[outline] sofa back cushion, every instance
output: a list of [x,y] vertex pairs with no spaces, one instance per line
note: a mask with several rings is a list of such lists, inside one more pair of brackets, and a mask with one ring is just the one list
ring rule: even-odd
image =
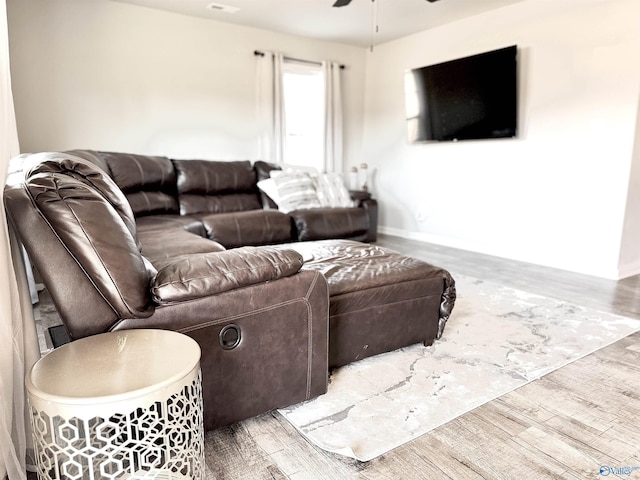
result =
[[200,213],[224,213],[249,210],[261,209],[262,205],[256,183],[256,175],[250,161],[220,161],[198,160],[173,160],[177,174],[177,186],[180,214],[185,215]]
[[[44,153],[31,156],[29,160],[34,164],[25,170],[24,189],[34,207],[56,237],[56,244],[46,247],[54,250],[62,245],[72,260],[77,265],[119,318],[144,317],[151,315],[153,311],[148,285],[155,272],[140,252],[133,213],[122,192],[105,172],[82,158],[64,153]],[[50,267],[45,263],[37,264],[38,270],[46,270]],[[54,274],[45,273],[48,278],[55,278]],[[62,276],[64,272],[54,272]],[[69,295],[76,293],[69,291]]]
[[101,152],[100,156],[104,159],[109,168],[112,178],[125,195],[136,217],[153,214],[170,213],[178,213],[178,203],[175,190],[176,176],[173,164],[167,157],[129,154],[108,152]]
[[105,172],[110,175],[110,171],[108,166],[106,162],[99,152],[91,150],[81,149],[77,149],[65,151],[64,153],[76,156],[82,158],[95,165],[101,169]]
[[[260,160],[259,160],[254,163],[254,168],[256,172],[258,182],[265,180],[271,179],[271,171],[276,170],[282,170],[281,166],[277,164]],[[260,195],[263,208],[267,209],[278,209],[278,205],[271,197],[261,190]]]

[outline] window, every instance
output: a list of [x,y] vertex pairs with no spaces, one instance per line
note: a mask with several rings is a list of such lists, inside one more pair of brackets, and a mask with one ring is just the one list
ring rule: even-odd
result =
[[324,79],[321,66],[310,63],[285,60],[283,67],[283,89],[286,137],[284,159],[285,163],[315,168],[322,172],[324,168]]

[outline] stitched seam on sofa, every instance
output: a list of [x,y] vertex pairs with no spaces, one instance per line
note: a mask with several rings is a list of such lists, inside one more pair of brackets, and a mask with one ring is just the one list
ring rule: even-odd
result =
[[[295,304],[300,302],[304,302],[308,313],[307,318],[307,334],[308,338],[307,369],[306,389],[305,400],[310,399],[311,395],[312,350],[313,322],[311,306],[307,297],[303,297],[285,301],[274,305],[242,314],[239,314],[221,319],[208,322],[191,327],[176,330],[181,333],[186,333],[195,331],[212,326],[233,321],[250,316],[266,312],[286,306]],[[315,285],[318,275],[315,276],[312,285]],[[327,356],[328,354],[328,345],[327,347]]]
[[233,220],[236,228],[236,232],[238,237],[237,241],[238,240],[239,245],[244,245],[244,242],[242,236],[242,230],[239,224],[238,219],[235,215],[233,218]]
[[[68,176],[75,179],[80,178],[86,183],[87,183],[101,195],[105,197],[120,216],[123,217],[127,212],[123,210],[124,205],[117,205],[111,202],[112,198],[112,195],[104,190],[100,184],[101,183],[106,183],[108,187],[108,181],[100,182],[99,179],[100,175],[92,174],[84,174],[74,170],[66,170],[63,172],[49,172],[49,174],[59,175]],[[122,191],[113,178],[108,177],[108,180],[112,182],[114,187],[122,192]],[[83,158],[76,155],[69,155],[81,160],[85,160]],[[127,206],[131,207],[126,201]]]
[[105,296],[99,288],[75,255],[71,252],[66,244],[58,234],[44,214],[37,205],[35,199],[29,190],[25,185],[25,190],[31,201],[38,213],[48,226],[54,235],[59,241],[60,243],[74,260],[98,293],[115,313],[118,316],[118,311],[110,301]]
[[307,383],[306,400],[310,399],[311,393],[312,357],[313,359],[313,314],[309,300],[311,293],[315,287],[319,278],[319,274],[316,273],[305,296],[306,305],[308,313],[308,346],[307,369]]
[[[404,280],[398,280],[394,283],[385,283],[378,285],[372,285],[360,289],[350,290],[343,292],[339,291],[331,294],[331,279],[326,280],[329,284],[329,296],[332,298],[339,298],[348,295],[362,294],[377,295],[382,291],[390,287],[399,287],[399,292],[406,292],[406,289],[417,289],[416,295],[422,296],[426,294],[434,295],[438,292],[428,290],[425,285],[416,287],[419,283],[427,282],[431,285],[431,282],[439,282],[443,277],[423,277],[421,278],[408,278]],[[305,266],[304,264],[301,270],[318,272],[323,273],[319,270],[305,270]],[[442,291],[437,293],[441,295]]]
[[139,159],[132,155],[130,157],[131,159],[135,164],[141,174],[141,184],[144,185],[146,184],[146,178],[145,171],[140,162]]
[[[165,170],[162,168],[160,168],[161,176],[159,189],[162,190],[164,189],[166,184],[165,181]],[[173,164],[171,163],[170,162],[171,168],[173,168]]]
[[144,200],[145,200],[147,207],[147,211],[151,211],[152,209],[151,202],[146,192],[143,191],[141,192]]
[[202,171],[203,176],[205,181],[205,193],[208,194],[209,192],[209,178],[207,174],[208,172],[208,170],[206,169],[204,164],[201,163],[198,165]]
[[319,272],[315,272],[315,275],[306,293],[304,298],[307,299],[310,297],[311,293],[314,289],[316,284],[317,284],[318,279],[321,274]]
[[355,313],[362,312],[373,309],[377,309],[386,307],[391,306],[414,302],[418,300],[422,300],[430,298],[436,297],[436,295],[424,295],[420,296],[389,303],[385,303],[384,305],[379,305],[369,306],[355,310],[350,310],[346,312],[330,315],[332,317],[336,317]]
[[[106,268],[105,263],[100,255],[93,242],[85,230],[79,219],[71,207],[68,207],[71,212],[76,219],[82,231],[92,247],[102,266],[117,292],[120,299],[125,306],[127,310],[131,315],[135,315],[129,307],[128,302],[125,301],[123,296],[116,282],[113,278],[109,270]],[[66,201],[65,200],[65,205],[68,205]]]
[[[275,229],[271,229],[270,227],[271,223],[270,221],[266,215],[265,215],[260,219],[262,225],[261,238],[267,238],[267,241],[272,242],[275,234]],[[267,235],[270,233],[271,231],[271,235]]]
[[[307,300],[310,296],[312,291],[320,277],[325,278],[321,273],[316,271],[316,276],[313,282],[313,288],[310,287],[305,297]],[[326,311],[329,312],[330,310],[330,300],[328,295],[325,295],[325,301]],[[329,342],[325,342],[325,354],[328,359],[329,353]],[[327,328],[326,333],[327,339],[329,336],[329,324],[327,321]]]
[[294,299],[289,300],[248,312],[225,317],[220,319],[213,320],[189,327],[185,327],[177,330],[181,333],[193,332],[194,331],[224,323],[267,312],[286,306],[295,304],[299,302],[303,302],[308,305],[309,303],[307,299],[299,297]]
[[[350,282],[348,286],[355,286],[354,289],[346,291],[339,291],[335,293],[331,293],[332,278],[328,278],[330,297],[336,297],[353,293],[364,292],[370,292],[381,289],[384,289],[390,286],[395,286],[412,285],[420,282],[433,281],[440,281],[443,277],[438,275],[439,272],[434,272],[434,276],[417,276],[414,278],[410,277],[398,280],[392,284],[387,283],[375,284],[358,288],[359,284],[354,284],[354,282]],[[321,270],[314,268],[309,268],[308,264],[305,263],[301,269],[307,271],[316,271],[321,272]],[[411,273],[410,270],[404,273]]]

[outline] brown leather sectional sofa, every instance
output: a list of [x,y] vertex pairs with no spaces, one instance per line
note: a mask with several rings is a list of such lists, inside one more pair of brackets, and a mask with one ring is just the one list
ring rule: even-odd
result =
[[378,206],[368,197],[352,208],[302,210],[285,214],[265,207],[269,201],[255,186],[275,166],[260,162],[175,161],[168,158],[77,150],[29,155],[24,172],[11,175],[5,188],[5,204],[9,219],[50,293],[71,340],[103,332],[132,328],[157,328],[179,331],[193,337],[201,346],[206,429],[212,429],[325,393],[329,368],[418,342],[429,345],[442,334],[455,300],[455,283],[447,271],[361,241],[374,241]]
[[124,194],[132,209],[140,231],[159,227],[163,229],[170,225],[180,226],[187,231],[220,243],[227,248],[243,246],[275,244],[294,241],[344,238],[367,242],[375,241],[377,230],[377,201],[360,195],[355,208],[328,208],[292,211],[287,214],[279,212],[272,200],[258,189],[257,182],[269,177],[270,171],[281,168],[268,162],[191,160],[176,160],[165,157],[76,150],[69,153],[89,161],[108,173]]

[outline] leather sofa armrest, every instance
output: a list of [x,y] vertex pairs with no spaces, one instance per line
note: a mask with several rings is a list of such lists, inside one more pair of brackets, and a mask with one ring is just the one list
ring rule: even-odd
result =
[[362,208],[350,207],[352,208],[342,207],[319,208],[295,210],[288,213],[293,219],[296,229],[298,241],[308,241],[329,239],[363,237],[368,232],[369,224],[368,212]]
[[369,218],[369,226],[365,242],[375,242],[377,239],[378,211],[378,205],[376,199],[371,198],[360,201],[360,206],[366,210]]
[[167,305],[190,300],[293,275],[299,271],[303,263],[302,255],[292,250],[270,247],[244,247],[225,251],[181,256],[156,265],[158,272],[151,286],[151,292],[155,303],[159,305]]
[[361,207],[363,202],[372,198],[371,194],[367,191],[357,190],[350,190],[349,192],[350,198],[354,201],[355,205],[356,206]]
[[365,209],[369,218],[369,227],[366,236],[363,241],[366,242],[375,242],[377,238],[378,208],[377,202],[368,191],[364,191],[350,190],[349,193],[351,198],[357,207]]

